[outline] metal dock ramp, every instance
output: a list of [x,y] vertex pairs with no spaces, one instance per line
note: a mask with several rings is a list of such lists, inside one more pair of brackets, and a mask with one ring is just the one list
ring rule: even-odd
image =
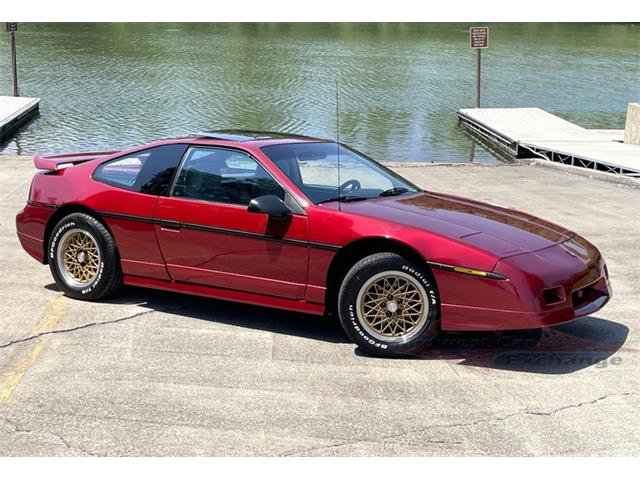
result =
[[31,117],[38,112],[40,99],[36,98],[5,96],[0,96],[0,142],[4,141]]
[[458,111],[459,122],[463,127],[487,141],[504,153],[517,158],[536,156],[554,162],[636,177],[640,176],[640,145],[622,144],[623,130],[596,130],[586,129],[558,117],[538,108],[480,108],[478,109],[462,109]]

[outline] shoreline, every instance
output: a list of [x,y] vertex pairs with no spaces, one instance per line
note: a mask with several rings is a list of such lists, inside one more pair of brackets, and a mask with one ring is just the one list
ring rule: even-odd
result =
[[[407,169],[405,176],[411,177],[411,170],[425,168],[454,168],[459,169],[470,168],[491,169],[500,168],[529,167],[549,169],[567,173],[568,174],[616,184],[622,186],[634,188],[640,188],[640,178],[636,178],[578,167],[557,163],[535,158],[525,158],[523,159],[516,159],[506,163],[493,163],[489,164],[468,162],[454,163],[433,163],[400,161],[398,162],[386,161],[379,162],[385,166],[394,170]],[[26,155],[0,154],[0,162],[15,160],[31,161],[34,156]]]

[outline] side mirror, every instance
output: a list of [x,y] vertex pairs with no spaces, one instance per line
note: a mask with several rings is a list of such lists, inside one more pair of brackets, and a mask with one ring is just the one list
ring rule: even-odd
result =
[[290,210],[280,198],[273,194],[269,195],[265,195],[252,199],[248,207],[249,212],[266,214],[271,218],[282,219],[288,216],[291,212]]

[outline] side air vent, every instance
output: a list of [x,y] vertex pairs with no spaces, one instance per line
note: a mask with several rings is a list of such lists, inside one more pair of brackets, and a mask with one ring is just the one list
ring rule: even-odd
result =
[[543,290],[543,298],[545,305],[549,306],[562,303],[566,301],[566,295],[562,286],[556,286],[558,287],[553,287]]

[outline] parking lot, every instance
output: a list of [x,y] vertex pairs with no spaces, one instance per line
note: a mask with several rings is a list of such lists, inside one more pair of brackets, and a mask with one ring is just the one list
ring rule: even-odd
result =
[[607,260],[615,296],[599,314],[545,332],[536,346],[489,341],[486,336],[444,336],[438,347],[415,358],[389,360],[368,357],[349,343],[335,320],[131,287],[105,302],[87,303],[64,297],[52,281],[48,268],[37,263],[21,249],[15,234],[14,214],[24,205],[34,170],[30,157],[0,157],[0,297],[0,455],[611,455],[640,454],[639,296],[640,282],[640,189],[532,165],[399,167],[400,172],[425,188],[467,196],[526,211],[567,226],[597,244]]

